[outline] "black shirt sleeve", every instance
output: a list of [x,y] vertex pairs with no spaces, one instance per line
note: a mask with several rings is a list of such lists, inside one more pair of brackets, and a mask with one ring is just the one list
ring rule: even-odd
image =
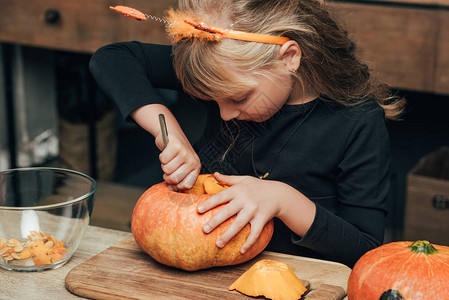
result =
[[127,120],[130,113],[139,107],[144,105],[153,103],[166,104],[156,91],[155,88],[174,89],[182,89],[176,77],[173,67],[171,55],[171,46],[152,44],[146,44],[138,42],[124,42],[105,46],[97,50],[91,58],[89,66],[93,76],[102,91],[115,102],[122,116]]
[[378,107],[356,121],[347,141],[343,157],[338,166],[339,172],[337,178],[338,204],[337,213],[333,214],[318,204],[315,219],[309,231],[301,238],[293,235],[293,243],[314,250],[325,258],[341,262],[352,267],[363,254],[383,243],[384,218],[386,214],[385,203],[389,187],[389,138],[384,122],[384,114],[382,109]]

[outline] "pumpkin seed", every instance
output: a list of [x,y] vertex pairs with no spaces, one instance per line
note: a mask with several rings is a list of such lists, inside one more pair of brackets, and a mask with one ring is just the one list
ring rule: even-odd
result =
[[8,249],[10,248],[6,247],[2,249],[0,249],[0,256],[1,256],[6,253],[6,251],[10,250]]
[[8,262],[9,261],[13,260],[14,259],[11,255],[7,255],[9,256],[3,257],[4,260]]
[[14,259],[19,260],[21,259],[19,254],[15,253],[11,253],[11,255]]

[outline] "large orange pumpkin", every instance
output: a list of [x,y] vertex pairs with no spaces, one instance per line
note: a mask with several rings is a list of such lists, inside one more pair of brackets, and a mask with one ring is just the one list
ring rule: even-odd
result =
[[230,218],[208,234],[203,233],[202,226],[225,205],[219,206],[203,214],[197,213],[197,206],[217,192],[226,187],[219,185],[211,175],[200,175],[198,181],[191,190],[184,193],[170,191],[165,183],[156,184],[147,190],[139,199],[134,208],[131,221],[131,229],[136,242],[140,248],[160,263],[190,271],[212,267],[239,264],[251,259],[261,252],[267,245],[271,239],[273,232],[273,221],[268,222],[263,229],[256,243],[244,254],[240,254],[240,249],[245,242],[250,232],[250,225],[248,224],[232,239],[222,248],[218,248],[215,243],[218,237],[222,235],[234,220],[235,216]]
[[355,265],[350,275],[348,283],[348,299],[351,300],[364,299],[362,300],[379,299],[424,299],[428,300],[437,299],[449,299],[449,247],[445,246],[433,245],[426,241],[421,241],[411,242],[401,241],[383,245],[368,252],[360,258]]

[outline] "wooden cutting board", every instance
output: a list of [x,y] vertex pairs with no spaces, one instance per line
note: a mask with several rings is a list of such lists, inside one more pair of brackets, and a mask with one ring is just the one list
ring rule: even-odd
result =
[[309,290],[303,298],[323,300],[341,299],[345,297],[347,282],[351,269],[341,264],[337,263],[265,251],[249,262],[236,266],[214,268],[192,272],[185,271],[159,264],[139,248],[132,237],[125,239],[93,257],[71,270],[66,277],[65,281],[66,289],[79,296],[96,299],[252,299],[236,291],[229,291],[228,287],[242,274],[260,259],[270,259],[285,262],[305,284]]

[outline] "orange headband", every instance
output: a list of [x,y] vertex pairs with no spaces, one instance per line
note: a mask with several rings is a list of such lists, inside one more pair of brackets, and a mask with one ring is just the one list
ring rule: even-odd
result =
[[180,11],[171,9],[167,11],[168,16],[164,19],[161,19],[146,15],[138,10],[124,6],[109,7],[110,8],[126,16],[142,21],[146,20],[149,18],[162,21],[168,24],[166,28],[167,32],[174,42],[187,38],[196,38],[201,40],[218,41],[224,38],[253,42],[282,45],[291,39],[287,37],[253,33],[242,31],[212,27],[198,20],[194,17],[186,13]]

